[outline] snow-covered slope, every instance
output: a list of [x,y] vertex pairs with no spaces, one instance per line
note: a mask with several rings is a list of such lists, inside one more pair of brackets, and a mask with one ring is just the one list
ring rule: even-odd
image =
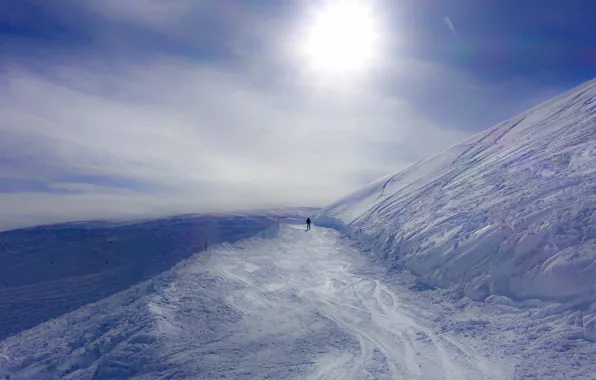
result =
[[483,301],[513,303],[520,306],[548,302],[551,312],[574,309],[582,311],[587,338],[595,339],[596,299],[596,79],[462,142],[439,154],[417,163],[393,175],[381,179],[324,209],[316,217],[315,223],[343,229],[396,267],[407,267],[424,285],[447,288],[456,295]]
[[261,233],[277,223],[273,218],[255,214],[239,215],[191,215],[139,222],[114,223],[110,222],[92,222],[63,224],[22,229],[0,233],[0,340],[19,332],[135,285],[169,269],[177,263],[210,246],[222,242],[233,242]]
[[[511,379],[517,356],[505,355],[456,331],[446,331],[431,320],[437,315],[443,315],[442,324],[452,318],[434,303],[411,302],[406,290],[387,286],[382,279],[385,268],[372,265],[354,246],[335,231],[316,228],[306,234],[303,227],[282,226],[279,235],[271,239],[256,237],[231,245],[224,244],[184,260],[172,269],[129,289],[8,338],[0,342],[0,378],[21,379],[298,379],[414,379],[426,380],[447,379]],[[485,322],[457,313],[458,330],[469,333],[474,326],[486,326]],[[583,371],[567,372],[585,378],[591,368],[587,366]],[[582,365],[589,359],[581,358],[572,363]]]

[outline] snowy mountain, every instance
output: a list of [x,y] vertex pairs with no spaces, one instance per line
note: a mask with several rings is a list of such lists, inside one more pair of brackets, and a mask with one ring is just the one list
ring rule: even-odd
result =
[[[147,221],[73,223],[0,232],[0,379],[388,379],[596,379],[596,81],[592,81],[427,159],[373,183],[324,209],[265,210],[232,215],[189,215]],[[315,226],[311,232],[297,225],[316,212]]]
[[346,230],[392,264],[408,268],[427,286],[447,288],[476,300],[489,300],[497,295],[502,302],[522,304],[532,300],[555,301],[563,304],[561,308],[576,308],[596,316],[596,248],[596,79],[470,138],[434,156],[419,162],[393,175],[381,179],[326,208],[317,217],[317,224],[335,226]]
[[404,281],[411,276],[405,285],[419,292],[416,297],[445,305],[446,310],[456,309],[463,315],[473,315],[483,323],[473,326],[443,321],[442,316],[436,319],[444,331],[462,330],[466,336],[474,336],[518,359],[514,379],[537,378],[569,379],[593,378],[596,331],[596,79],[574,89],[394,174],[380,179],[325,208],[316,216],[315,223],[344,231],[371,253],[371,258],[390,269],[389,279]]

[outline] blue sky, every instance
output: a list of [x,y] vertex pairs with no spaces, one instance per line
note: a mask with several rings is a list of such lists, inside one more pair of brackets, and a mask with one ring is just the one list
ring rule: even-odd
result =
[[419,160],[585,81],[596,75],[596,35],[591,18],[596,12],[596,4],[587,0],[530,2],[474,0],[378,0],[369,2],[381,35],[373,64],[365,70],[351,73],[315,72],[300,51],[311,16],[334,1],[108,0],[73,1],[7,0],[0,3],[0,109],[0,208],[4,211],[0,227],[66,220],[303,205],[321,206],[369,181]]

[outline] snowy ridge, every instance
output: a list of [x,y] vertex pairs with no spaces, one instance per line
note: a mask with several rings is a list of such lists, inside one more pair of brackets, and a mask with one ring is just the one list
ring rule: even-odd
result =
[[102,222],[70,223],[0,232],[0,340],[90,303],[111,295],[166,271],[182,260],[202,251],[208,246],[223,242],[234,242],[257,234],[270,233],[269,228],[277,226],[277,222],[272,218],[256,214],[248,215],[187,215],[147,221],[123,222]]
[[342,229],[393,265],[407,268],[427,286],[447,288],[455,294],[482,301],[534,306],[547,301],[551,306],[541,312],[543,316],[569,309],[582,310],[586,339],[595,340],[596,302],[596,79],[466,140],[436,155],[380,180],[322,210],[315,219],[315,223]]

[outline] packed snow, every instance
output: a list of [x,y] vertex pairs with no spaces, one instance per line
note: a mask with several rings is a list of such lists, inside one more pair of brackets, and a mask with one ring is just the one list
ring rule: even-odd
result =
[[[414,302],[409,290],[385,283],[382,279],[387,269],[370,263],[353,244],[331,229],[315,229],[308,231],[283,224],[280,233],[272,226],[264,239],[260,236],[231,245],[225,244],[185,260],[172,269],[130,289],[6,339],[0,343],[0,372],[12,379],[48,378],[81,379],[157,378],[308,379],[511,379],[515,360],[495,353],[489,357],[484,343],[464,336],[456,331],[442,331],[434,320],[437,314],[448,320],[443,310],[429,302]],[[479,322],[458,316],[460,326]]]

